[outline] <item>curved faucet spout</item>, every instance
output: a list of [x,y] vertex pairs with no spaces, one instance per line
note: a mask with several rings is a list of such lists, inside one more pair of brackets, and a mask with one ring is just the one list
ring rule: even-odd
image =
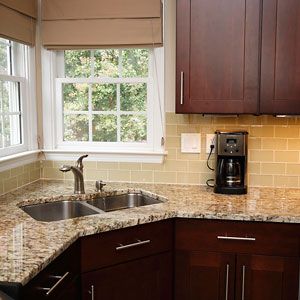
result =
[[72,171],[72,172],[74,176],[74,194],[84,194],[85,192],[84,183],[83,168],[82,159],[88,155],[84,156],[81,156],[77,161],[77,165],[75,166],[63,165],[59,170],[63,172],[67,172]]

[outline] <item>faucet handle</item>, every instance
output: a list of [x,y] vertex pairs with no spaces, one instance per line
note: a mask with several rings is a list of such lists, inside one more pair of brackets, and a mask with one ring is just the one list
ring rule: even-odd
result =
[[106,186],[106,182],[105,184],[102,180],[97,180],[95,184],[96,190],[98,192],[102,192],[104,186]]
[[83,168],[83,165],[82,160],[87,157],[89,156],[87,155],[84,155],[80,156],[77,160],[76,165],[82,172]]

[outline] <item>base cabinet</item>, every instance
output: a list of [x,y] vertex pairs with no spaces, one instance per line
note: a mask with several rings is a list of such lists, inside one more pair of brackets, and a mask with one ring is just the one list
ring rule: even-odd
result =
[[172,300],[172,256],[171,252],[157,255],[141,259],[91,272],[86,273],[82,275],[82,300],[117,300],[121,299],[126,300]]
[[176,251],[175,274],[175,299],[180,300],[224,300],[222,299],[230,300],[234,299],[234,290],[235,272],[234,274],[235,266],[235,256],[231,254],[213,252],[197,251],[190,252],[186,251]]
[[236,276],[237,279],[236,284],[236,300],[289,300],[298,299],[298,284],[299,262],[299,258],[255,255],[237,255]]
[[[175,300],[298,300],[299,268],[299,228],[295,225],[263,223],[190,220],[177,220],[175,232]],[[268,246],[264,245],[267,241]]]
[[298,274],[299,266],[297,258],[279,257],[256,255],[244,255],[236,254],[198,251],[188,252],[182,252],[178,251],[176,254],[176,271],[175,280],[176,300],[251,300],[289,300],[298,299]]

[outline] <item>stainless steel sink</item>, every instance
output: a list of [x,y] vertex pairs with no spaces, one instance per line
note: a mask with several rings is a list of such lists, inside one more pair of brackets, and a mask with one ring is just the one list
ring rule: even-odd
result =
[[89,205],[84,202],[80,201],[70,201],[64,200],[66,201],[61,201],[29,205],[21,207],[21,209],[35,219],[35,220],[47,222],[63,220],[73,218],[91,215],[101,212],[95,208],[90,207]]
[[162,203],[162,201],[140,193],[126,193],[128,194],[123,194],[119,195],[102,197],[87,201],[87,203],[100,209],[106,212],[124,209],[142,206],[155,204]]

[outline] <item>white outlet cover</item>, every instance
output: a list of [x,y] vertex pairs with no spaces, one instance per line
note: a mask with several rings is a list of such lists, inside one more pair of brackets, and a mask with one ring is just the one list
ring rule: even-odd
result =
[[[206,137],[206,153],[209,154],[210,152],[210,145],[214,144],[212,145],[216,146],[215,141],[216,143],[215,137],[216,139],[216,135],[214,134],[207,134]],[[215,153],[215,147],[212,152],[213,153]]]
[[181,136],[181,152],[184,153],[201,153],[201,134],[195,133],[182,133]]

